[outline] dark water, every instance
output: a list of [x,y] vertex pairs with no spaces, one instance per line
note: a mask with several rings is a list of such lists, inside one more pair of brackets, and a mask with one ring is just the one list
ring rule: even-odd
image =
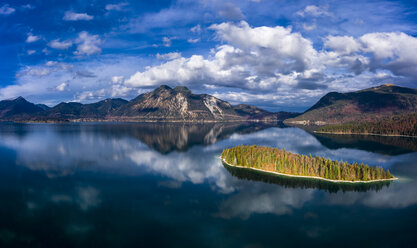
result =
[[[0,247],[306,247],[324,246],[355,247],[416,247],[417,236],[417,141],[413,139],[357,136],[316,136],[300,129],[263,124],[212,124],[202,125],[180,124],[74,124],[52,125],[0,124]],[[391,183],[372,185],[339,185],[307,180],[298,180],[252,173],[225,167],[218,158],[223,148],[239,144],[253,144],[280,147],[297,153],[318,155],[340,160],[362,162],[387,168],[401,180]]]

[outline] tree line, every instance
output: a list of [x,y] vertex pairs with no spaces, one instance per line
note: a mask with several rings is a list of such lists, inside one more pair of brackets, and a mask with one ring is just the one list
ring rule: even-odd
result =
[[372,167],[362,163],[351,163],[335,161],[318,156],[314,157],[310,154],[309,156],[291,153],[283,149],[257,146],[240,145],[231,148],[227,148],[223,150],[221,157],[228,164],[258,169],[292,175],[319,177],[334,180],[359,181],[364,181],[386,179],[390,179],[394,177],[389,170],[383,170],[382,167]]
[[347,134],[352,133],[371,134],[394,135],[417,136],[417,114],[409,114],[407,115],[401,115],[389,117],[378,121],[371,122],[367,122],[355,123],[353,122],[335,125],[330,125],[322,127],[316,130],[319,132],[340,133],[345,133]]

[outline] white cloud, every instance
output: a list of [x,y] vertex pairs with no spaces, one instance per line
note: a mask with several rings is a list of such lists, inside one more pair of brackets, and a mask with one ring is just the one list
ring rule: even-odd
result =
[[[66,71],[65,76],[57,76],[58,65],[44,65],[20,70],[18,76],[22,83],[15,87],[5,87],[0,92],[5,95],[25,91],[25,87],[35,87],[33,77],[37,76],[47,78],[52,82],[38,91],[34,89],[32,95],[45,93],[45,89],[54,89],[57,82],[69,82],[71,86],[72,96],[84,96],[97,99],[104,95],[108,96],[127,95],[138,91],[142,87],[154,87],[162,84],[177,85],[187,85],[194,89],[206,89],[210,93],[235,103],[244,102],[254,104],[261,103],[268,106],[276,104],[285,105],[295,105],[301,102],[304,106],[308,106],[328,91],[347,91],[360,89],[395,80],[395,83],[408,81],[413,83],[417,77],[417,59],[414,55],[417,48],[416,38],[403,33],[370,33],[359,37],[347,36],[328,36],[323,41],[323,49],[316,50],[311,41],[289,27],[273,26],[252,27],[243,21],[238,23],[225,22],[209,27],[215,34],[216,39],[222,44],[216,47],[207,55],[203,56],[198,54],[184,57],[179,53],[156,54],[155,58],[162,60],[159,64],[147,67],[143,65],[136,67],[129,66],[129,73],[114,71],[110,74],[95,70],[88,75],[95,75],[87,80],[92,84],[74,84],[73,80],[78,79],[81,74],[87,75],[80,70]],[[48,46],[57,49],[67,49],[73,45],[77,45],[76,55],[100,54],[102,41],[98,35],[93,35],[84,31],[78,34],[77,39],[62,41],[58,39],[50,42]],[[173,37],[164,37],[161,41],[167,46],[171,46]],[[103,84],[96,83],[97,80],[103,80]],[[122,78],[112,79],[115,75]],[[156,63],[148,61],[147,65]]]
[[76,13],[72,11],[66,11],[64,16],[63,19],[63,20],[70,21],[75,21],[84,20],[89,21],[87,20],[91,20],[95,17],[89,15],[85,13]]
[[200,40],[200,38],[196,38],[194,39],[190,38],[186,40],[188,41],[186,42],[193,43],[198,43]]
[[58,64],[58,62],[54,61],[49,61],[44,64],[47,66],[53,66]]
[[122,82],[124,78],[123,76],[113,76],[111,79],[112,83],[114,84],[118,84],[122,83]]
[[357,40],[350,36],[327,36],[324,42],[325,47],[342,54],[350,54],[356,52],[357,52],[361,49],[361,45]]
[[72,46],[72,41],[69,40],[61,41],[59,39],[55,39],[48,43],[48,46],[55,49],[63,50],[67,49]]
[[68,83],[64,82],[65,83],[62,83],[56,87],[57,92],[58,91],[62,91],[61,92],[65,90],[68,86]]
[[125,2],[121,3],[115,4],[107,4],[105,7],[106,10],[110,11],[114,10],[115,11],[121,11],[125,9],[123,8],[129,5],[129,4]]
[[32,68],[33,67],[29,67],[22,69],[18,74],[17,72],[16,77],[19,78],[23,76],[27,76],[40,77],[46,76],[50,74],[50,73],[54,71],[54,69],[40,67],[36,67]]
[[317,56],[317,51],[314,49],[310,40],[304,38],[301,34],[292,32],[291,28],[285,28],[280,26],[272,27],[261,26],[261,27],[251,28],[246,22],[242,21],[237,25],[230,23],[224,23],[217,25],[213,25],[209,28],[216,31],[217,35],[223,40],[228,42],[233,45],[238,47],[243,50],[248,54],[258,55],[262,54],[270,58],[274,55],[275,65],[282,68],[281,71],[286,71],[289,69],[297,71],[303,71],[314,66],[315,61],[314,61]]
[[[51,106],[63,101],[71,101],[80,100],[79,96],[88,91],[93,93],[93,97],[85,101],[96,101],[111,97],[118,97],[129,98],[136,97],[139,90],[120,84],[124,78],[128,77],[144,64],[148,64],[149,60],[145,63],[143,58],[139,57],[107,55],[103,55],[87,61],[83,60],[74,61],[70,64],[54,61],[48,61],[43,64],[21,68],[16,75],[16,82],[15,84],[0,88],[0,99],[7,99],[19,96],[32,96],[32,101],[46,103]],[[68,84],[64,91],[58,91],[57,87],[64,82]],[[115,75],[119,77],[119,83],[113,83],[113,78]]]
[[195,33],[200,34],[202,30],[200,24],[199,24],[195,26],[190,29],[191,32]]
[[32,34],[33,33],[28,33],[27,36],[26,43],[32,43],[37,41],[41,38],[40,37]]
[[304,8],[304,9],[297,12],[296,14],[303,17],[310,16],[316,17],[323,16],[331,16],[331,14],[327,11],[327,7],[321,7],[314,5],[309,5]]
[[363,35],[359,39],[363,46],[363,51],[372,53],[374,58],[371,65],[372,68],[379,68],[388,69],[398,76],[409,76],[417,79],[417,57],[415,56],[417,52],[417,38],[400,32],[394,32],[392,33],[372,33]]
[[172,44],[172,38],[167,37],[163,37],[162,42],[163,40],[163,45],[166,47],[170,47]]
[[[329,91],[346,91],[358,89],[376,84],[381,81],[374,80],[383,70],[385,75],[390,75],[381,79],[388,80],[396,76],[411,76],[416,74],[416,58],[412,55],[416,52],[415,38],[402,33],[378,33],[370,34],[357,38],[346,36],[328,36],[324,41],[324,50],[318,51],[314,48],[312,42],[290,28],[278,26],[272,27],[251,27],[244,21],[237,24],[231,23],[224,23],[213,25],[208,29],[214,30],[218,39],[227,44],[216,47],[208,57],[197,55],[189,57],[179,57],[156,66],[148,67],[125,79],[125,86],[130,87],[143,87],[156,86],[161,84],[184,85],[199,87],[206,85],[236,88],[230,92],[214,93],[221,98],[237,102],[265,102],[271,105],[275,104],[296,104],[301,102],[306,105],[310,104],[320,96]],[[250,92],[237,92],[237,87]],[[395,73],[385,73],[387,70]]]
[[311,31],[316,29],[317,27],[318,26],[314,23],[309,25],[305,23],[303,25],[303,29],[307,31]]
[[100,47],[99,47],[102,43],[102,42],[98,35],[90,35],[87,31],[83,31],[78,34],[78,38],[74,41],[77,45],[77,51],[74,52],[74,54],[79,55],[87,55],[98,54],[102,51]]
[[36,50],[27,50],[27,54],[30,55],[34,54],[35,52],[36,54]]
[[358,38],[354,38],[349,36],[328,36],[325,41],[325,47],[331,51],[325,54],[328,60],[326,65],[341,65],[350,66],[354,68],[357,74],[367,70],[375,71],[379,69],[391,71],[394,75],[404,77],[417,78],[417,57],[413,55],[417,52],[417,38],[400,32],[393,32],[389,33],[368,33]]
[[15,12],[15,8],[11,7],[7,4],[6,4],[1,7],[0,8],[0,15],[9,15]]
[[175,52],[170,52],[172,53],[161,54],[157,53],[156,56],[159,60],[171,60],[176,59],[181,57],[181,53]]
[[311,42],[303,37],[298,33],[293,33],[291,29],[278,26],[274,27],[267,27],[251,28],[245,21],[238,24],[224,23],[217,25],[212,25],[210,29],[215,30],[218,37],[231,45],[219,46],[212,56],[206,59],[198,55],[194,55],[188,58],[178,58],[158,66],[151,67],[142,72],[137,73],[125,81],[127,85],[136,87],[157,85],[165,83],[187,84],[202,83],[232,86],[250,89],[273,89],[282,84],[297,85],[297,78],[309,78],[320,70],[318,53],[314,49]]
[[[238,75],[239,68],[223,69],[221,63],[225,62],[220,58],[228,51],[233,52],[234,48],[227,46],[219,47],[219,50],[216,55],[217,59],[211,60],[205,60],[201,55],[194,55],[189,58],[183,58],[183,57],[169,61],[159,66],[149,67],[143,72],[137,72],[124,82],[129,86],[139,87],[144,86],[153,86],[165,83],[187,84],[191,84],[198,81],[201,82],[209,81],[213,80],[219,83],[231,80],[233,80],[234,75]],[[236,70],[236,74],[232,73]]]

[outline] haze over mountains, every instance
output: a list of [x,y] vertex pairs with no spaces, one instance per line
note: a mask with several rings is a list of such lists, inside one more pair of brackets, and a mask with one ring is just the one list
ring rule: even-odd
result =
[[281,121],[287,118],[296,116],[296,113],[279,112],[273,113],[253,106],[241,104],[239,105],[234,105],[210,95],[204,94],[193,94],[187,87],[176,87],[173,89],[168,86],[164,85],[150,92],[142,94],[130,101],[127,101],[119,98],[115,99],[107,99],[96,103],[88,104],[83,104],[75,102],[61,103],[52,108],[40,105],[36,105],[27,101],[22,97],[12,100],[5,100],[0,102],[0,120],[13,121],[53,122],[68,121],[183,121]]

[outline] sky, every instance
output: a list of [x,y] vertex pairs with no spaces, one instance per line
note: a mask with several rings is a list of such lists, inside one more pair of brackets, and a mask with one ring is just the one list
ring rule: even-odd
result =
[[0,100],[22,96],[30,101],[52,106],[63,101],[88,103],[111,98],[131,99],[160,85],[186,86],[196,93],[208,93],[234,104],[243,103],[255,105],[273,111],[304,111],[327,93],[332,91],[345,92],[363,89],[387,83],[413,88],[417,88],[417,1],[354,1],[206,0],[148,1],[92,0],[62,0],[58,1],[38,0],[27,1],[19,0],[0,1]]

